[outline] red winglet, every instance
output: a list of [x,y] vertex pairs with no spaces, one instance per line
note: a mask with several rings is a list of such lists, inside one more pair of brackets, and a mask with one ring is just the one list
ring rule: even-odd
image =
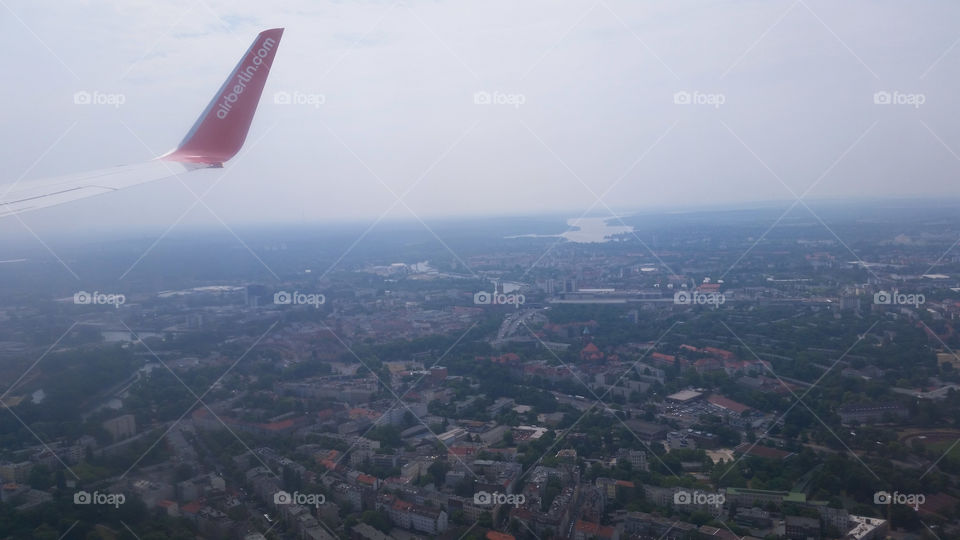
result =
[[219,165],[235,156],[243,145],[253,118],[284,29],[278,28],[261,32],[177,148],[160,158],[172,161],[213,165]]

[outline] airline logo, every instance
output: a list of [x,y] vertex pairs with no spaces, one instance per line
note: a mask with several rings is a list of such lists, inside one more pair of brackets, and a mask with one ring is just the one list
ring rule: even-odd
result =
[[232,87],[228,87],[228,91],[220,99],[216,112],[216,117],[222,120],[227,118],[234,104],[245,90],[247,85],[264,63],[264,59],[268,57],[271,51],[276,47],[277,43],[275,39],[269,37],[264,40],[260,46],[243,66],[237,70],[234,83]]

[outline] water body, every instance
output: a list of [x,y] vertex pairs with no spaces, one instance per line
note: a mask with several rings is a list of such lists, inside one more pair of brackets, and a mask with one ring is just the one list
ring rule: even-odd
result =
[[567,219],[568,226],[580,229],[565,232],[561,236],[572,242],[584,243],[605,242],[609,241],[609,236],[632,232],[634,227],[620,224],[619,220],[603,217],[597,218]]
[[558,235],[528,234],[510,236],[506,238],[563,238],[571,242],[580,243],[601,243],[611,241],[608,237],[633,231],[633,227],[620,224],[616,218],[606,217],[592,217],[588,218],[569,218],[566,224],[572,229]]
[[[100,332],[105,342],[109,343],[126,342],[131,342],[135,340],[135,336],[129,332],[125,331],[117,331],[108,330]],[[141,339],[145,339],[151,337],[162,337],[162,333],[150,332],[140,332],[136,335]]]

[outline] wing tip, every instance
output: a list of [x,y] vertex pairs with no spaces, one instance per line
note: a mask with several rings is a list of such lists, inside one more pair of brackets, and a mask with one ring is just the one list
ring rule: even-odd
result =
[[232,158],[239,152],[245,140],[273,62],[284,28],[279,27],[261,31],[177,148],[158,158],[163,160],[205,164],[218,166]]

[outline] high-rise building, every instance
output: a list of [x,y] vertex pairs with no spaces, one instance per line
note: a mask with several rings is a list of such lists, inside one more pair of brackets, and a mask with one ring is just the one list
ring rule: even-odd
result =
[[105,421],[102,425],[111,435],[115,441],[119,441],[131,437],[136,434],[136,423],[134,415],[128,414]]

